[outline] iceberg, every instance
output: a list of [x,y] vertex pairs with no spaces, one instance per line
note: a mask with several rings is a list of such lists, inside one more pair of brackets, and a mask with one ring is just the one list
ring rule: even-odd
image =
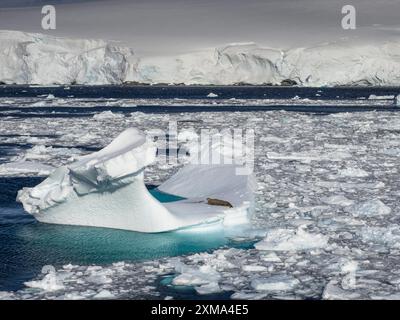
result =
[[[177,196],[178,201],[161,203],[149,192],[144,183],[144,169],[156,159],[156,145],[136,128],[130,128],[121,133],[118,137],[102,150],[82,157],[74,163],[57,168],[46,180],[32,188],[25,188],[19,191],[17,200],[23,204],[25,210],[41,222],[54,224],[77,225],[121,229],[142,232],[162,232],[217,223],[224,225],[231,225],[245,223],[253,207],[254,177],[250,175],[236,175],[237,165],[232,164],[209,165],[189,164],[180,170],[168,180],[158,187],[158,191]],[[206,199],[220,199],[230,203],[230,206],[212,204]]]
[[277,85],[324,86],[363,85],[388,86],[400,86],[400,42],[394,39],[379,42],[363,43],[347,39],[323,43],[312,46],[286,49],[262,47],[254,43],[234,43],[214,48],[176,55],[158,56],[135,56],[133,49],[110,41],[59,38],[47,35],[12,31],[0,31],[0,83],[11,84],[32,84],[41,85],[64,84],[112,84],[131,83],[154,84],[217,85],[249,84],[256,85],[268,84]]

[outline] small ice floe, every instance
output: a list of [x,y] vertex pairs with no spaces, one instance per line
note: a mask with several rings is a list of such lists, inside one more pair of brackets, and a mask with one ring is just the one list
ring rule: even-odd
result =
[[276,229],[270,230],[267,234],[266,238],[259,242],[255,244],[255,248],[259,250],[282,251],[308,250],[327,247],[328,242],[329,238],[321,234],[313,234],[306,231],[304,227],[300,227],[296,230],[286,229]]
[[339,171],[339,175],[345,177],[355,177],[360,178],[369,176],[369,173],[359,168],[347,168]]
[[63,284],[61,279],[58,276],[56,272],[50,272],[42,279],[33,281],[25,282],[25,285],[28,287],[39,289],[46,291],[55,291],[60,290],[65,288]]
[[283,275],[276,275],[266,278],[258,278],[251,281],[251,287],[258,291],[286,291],[294,289],[298,285],[300,284],[300,281],[293,277],[285,274]]
[[395,99],[395,105],[400,107],[400,94],[398,94]]
[[217,98],[218,96],[219,95],[212,92],[208,94],[207,97],[210,98]]
[[112,299],[116,297],[108,290],[102,289],[104,290],[100,290],[95,296],[92,297],[95,299]]
[[[161,202],[151,195],[144,183],[144,169],[156,160],[156,144],[136,128],[130,128],[121,133],[118,137],[102,150],[82,157],[77,161],[57,169],[42,183],[33,188],[25,188],[18,193],[18,201],[22,202],[25,210],[41,222],[56,224],[78,225],[119,229],[143,232],[162,232],[196,227],[199,231],[204,226],[215,224],[222,226],[247,223],[249,213],[252,209],[254,201],[255,180],[252,174],[236,174],[242,166],[231,164],[214,164],[204,165],[191,162],[158,187],[159,191],[182,198],[172,202]],[[213,153],[207,144],[201,155]],[[220,153],[221,157],[225,157],[225,148],[218,148],[214,150]],[[231,149],[230,157],[236,151]],[[229,206],[221,205],[229,202]]]
[[95,120],[99,120],[116,119],[123,119],[125,115],[117,113],[113,113],[113,112],[108,110],[94,115],[93,117]]
[[346,290],[342,288],[337,280],[331,280],[325,287],[323,292],[322,299],[329,300],[351,300],[360,298],[362,296],[358,293],[350,290]]
[[31,161],[26,161],[22,160],[22,161],[8,163],[0,164],[0,175],[6,176],[21,175],[29,175],[46,176],[53,172],[55,168],[54,167],[37,162]]
[[280,258],[279,258],[275,252],[271,252],[265,255],[261,256],[261,259],[266,262],[271,262],[278,263],[282,262]]
[[243,271],[248,272],[260,272],[267,271],[268,269],[267,267],[259,265],[243,265],[242,267]]
[[400,225],[391,225],[384,227],[377,227],[371,226],[365,227],[361,229],[361,238],[364,243],[370,243],[382,245],[389,248],[400,248]]
[[52,94],[48,94],[50,95],[47,95],[46,99],[49,100],[55,99],[55,96]]
[[371,100],[392,100],[396,97],[393,95],[379,95],[381,96],[377,95],[371,94],[368,99]]
[[352,205],[345,208],[344,210],[349,213],[356,217],[365,216],[371,217],[376,216],[380,216],[387,215],[391,213],[391,208],[384,204],[381,200],[377,199],[373,199],[375,200],[370,200]]
[[325,197],[321,199],[324,203],[331,205],[348,206],[353,204],[354,202],[354,201],[349,199],[342,195],[333,195],[335,196]]
[[208,294],[222,291],[218,283],[221,278],[220,274],[212,267],[209,265],[204,265],[197,268],[197,267],[188,266],[182,263],[177,263],[175,268],[180,274],[173,279],[172,284],[179,286],[193,286],[198,294]]

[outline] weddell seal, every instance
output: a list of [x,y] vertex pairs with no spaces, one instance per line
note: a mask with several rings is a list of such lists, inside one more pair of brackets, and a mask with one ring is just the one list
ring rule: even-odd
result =
[[233,208],[232,204],[227,201],[222,200],[218,199],[207,198],[207,204],[211,205],[220,206],[225,206],[231,208]]

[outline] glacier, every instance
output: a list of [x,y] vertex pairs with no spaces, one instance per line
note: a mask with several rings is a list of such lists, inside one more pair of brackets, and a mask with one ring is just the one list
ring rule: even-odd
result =
[[258,85],[265,84],[276,85],[325,86],[362,85],[393,86],[400,85],[400,42],[395,40],[366,43],[345,39],[317,44],[313,46],[286,49],[262,47],[254,43],[234,43],[215,48],[210,48],[177,55],[155,56],[137,56],[133,49],[111,41],[99,40],[86,40],[59,38],[47,35],[2,30],[0,34],[0,83],[9,84],[35,84],[40,85],[63,84],[85,84],[89,85],[133,83],[150,84],[223,85],[246,84]]
[[[148,190],[144,182],[144,169],[155,161],[157,148],[152,141],[136,128],[129,128],[124,131],[106,147],[99,151],[82,157],[71,164],[59,167],[44,181],[33,188],[25,188],[19,191],[17,198],[23,205],[24,209],[39,221],[44,223],[101,227],[151,233],[169,231],[194,227],[198,229],[211,224],[236,225],[248,222],[248,216],[252,210],[254,200],[252,195],[255,187],[253,175],[237,175],[238,164],[188,164],[158,187],[159,191],[179,196],[182,200],[165,203],[159,202]],[[212,205],[207,198],[228,200],[232,206]]]

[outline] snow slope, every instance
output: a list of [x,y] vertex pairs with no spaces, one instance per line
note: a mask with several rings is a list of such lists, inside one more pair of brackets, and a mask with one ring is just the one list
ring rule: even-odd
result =
[[252,84],[280,84],[285,80],[292,80],[301,86],[372,85],[400,85],[400,42],[393,40],[380,43],[374,42],[368,44],[345,40],[317,45],[312,47],[296,48],[284,50],[260,47],[253,43],[244,43],[232,44],[214,49],[207,49],[176,56],[144,57],[135,56],[132,49],[115,45],[102,40],[74,40],[14,31],[0,31],[0,82],[8,84],[68,84],[72,83],[85,84],[118,84],[126,82],[180,84],[205,84],[228,85],[241,83]]

